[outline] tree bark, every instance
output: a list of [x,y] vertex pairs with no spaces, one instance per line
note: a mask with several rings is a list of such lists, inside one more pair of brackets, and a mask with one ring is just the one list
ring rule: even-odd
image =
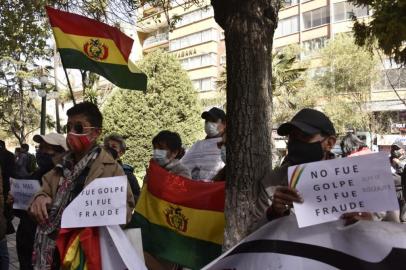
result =
[[272,89],[271,85],[272,71],[272,47],[274,31],[277,25],[277,16],[280,6],[280,0],[212,0],[216,21],[225,31],[227,66],[227,164],[226,203],[225,209],[226,223],[224,250],[228,249],[237,243],[250,232],[250,227],[258,220],[259,214],[264,214],[263,209],[259,209],[259,202],[266,200],[266,196],[261,185],[261,180],[272,167],[271,137],[272,131]]

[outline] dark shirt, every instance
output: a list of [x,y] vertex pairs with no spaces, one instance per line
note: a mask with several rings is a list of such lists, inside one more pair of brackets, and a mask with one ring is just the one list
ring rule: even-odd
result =
[[131,166],[127,164],[124,164],[120,161],[118,161],[119,163],[122,167],[126,175],[132,191],[134,198],[134,199],[136,203],[140,194],[140,187],[135,175],[134,174],[134,168]]

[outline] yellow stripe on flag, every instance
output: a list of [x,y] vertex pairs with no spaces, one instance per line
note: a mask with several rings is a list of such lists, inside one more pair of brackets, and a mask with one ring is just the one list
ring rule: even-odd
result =
[[76,269],[79,267],[80,263],[80,248],[79,235],[77,235],[76,238],[72,242],[66,253],[66,254],[62,263],[63,266],[62,269]]
[[193,238],[216,243],[221,245],[223,241],[224,225],[225,227],[224,213],[222,212],[203,210],[190,208],[174,204],[168,202],[160,199],[148,192],[147,185],[144,185],[139,199],[138,200],[135,211],[142,215],[152,223],[171,229],[182,235]]
[[[75,35],[69,34],[64,33],[61,29],[57,27],[52,27],[57,45],[58,49],[73,49],[81,52],[87,57],[95,61],[103,63],[115,64],[122,65],[128,65],[124,58],[120,51],[113,40],[109,39],[96,37]],[[90,43],[91,39],[100,41],[101,46],[92,46]],[[103,59],[99,59],[91,56],[94,51]],[[85,44],[88,44],[88,50],[86,54],[85,48]]]

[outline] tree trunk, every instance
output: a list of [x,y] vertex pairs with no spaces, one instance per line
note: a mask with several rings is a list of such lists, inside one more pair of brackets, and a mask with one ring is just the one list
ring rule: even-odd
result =
[[267,171],[271,170],[272,156],[271,145],[272,123],[272,91],[271,87],[272,69],[272,46],[274,31],[276,27],[280,0],[249,0],[212,0],[216,20],[225,32],[227,59],[227,168],[226,201],[225,213],[226,217],[226,225],[224,249],[228,249],[250,233],[249,229],[258,218],[258,214],[264,214],[263,209],[259,209],[258,203],[266,198],[260,183]]

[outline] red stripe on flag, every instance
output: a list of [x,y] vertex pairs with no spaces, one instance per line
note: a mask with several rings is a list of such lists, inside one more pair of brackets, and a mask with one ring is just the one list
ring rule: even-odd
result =
[[99,227],[88,227],[83,229],[80,235],[80,243],[85,255],[87,268],[89,270],[98,270],[102,269],[102,264],[100,247],[99,232]]
[[131,52],[132,46],[134,41],[116,28],[89,18],[79,15],[55,9],[50,7],[46,7],[47,12],[51,26],[60,28],[64,33],[69,34],[82,36],[97,37],[101,38],[112,39],[115,43],[123,55],[124,58],[127,62],[129,56]]
[[201,181],[195,181],[170,173],[161,167],[151,159],[149,168],[148,191],[155,196],[168,202],[196,209],[217,211],[224,212],[225,196],[225,182],[213,182],[209,183]]
[[79,235],[80,231],[79,229],[60,229],[58,235],[56,242],[56,244],[60,257],[61,262],[63,262],[67,251],[72,244],[72,243],[78,235]]

